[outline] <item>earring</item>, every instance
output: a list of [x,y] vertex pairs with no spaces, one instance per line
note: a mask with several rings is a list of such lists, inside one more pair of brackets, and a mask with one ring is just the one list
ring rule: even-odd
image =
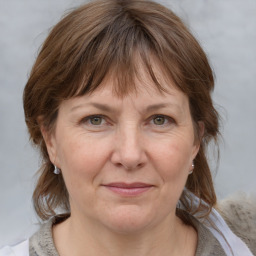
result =
[[189,172],[188,174],[190,174],[188,175],[192,174],[195,166],[194,163],[194,162],[193,160],[191,167],[192,165],[192,168]]
[[54,169],[53,173],[57,175],[60,174],[60,169],[54,165]]

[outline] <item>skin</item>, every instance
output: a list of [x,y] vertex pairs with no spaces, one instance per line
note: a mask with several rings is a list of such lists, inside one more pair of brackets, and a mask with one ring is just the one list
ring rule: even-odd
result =
[[[70,197],[71,217],[54,227],[53,234],[55,245],[60,255],[130,255],[195,255],[197,240],[197,233],[192,227],[184,224],[175,214],[176,205],[181,194],[192,166],[192,162],[199,149],[199,144],[195,139],[193,125],[187,96],[176,88],[169,79],[163,79],[164,75],[158,70],[161,84],[167,88],[168,92],[160,93],[147,75],[143,73],[145,84],[137,80],[136,85],[139,89],[137,93],[132,93],[122,98],[118,97],[113,92],[111,79],[105,79],[103,86],[98,89],[91,94],[66,100],[61,103],[54,133],[48,134],[42,129],[51,161],[61,169]],[[104,185],[114,182],[123,182],[127,183],[140,182],[150,185],[149,189],[137,195],[125,195],[114,192]]]

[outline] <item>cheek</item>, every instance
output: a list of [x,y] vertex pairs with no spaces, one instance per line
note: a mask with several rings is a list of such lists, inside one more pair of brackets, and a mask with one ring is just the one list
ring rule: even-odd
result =
[[156,163],[154,167],[158,172],[161,179],[162,187],[162,195],[164,195],[164,201],[170,202],[174,202],[174,206],[177,203],[186,183],[191,162],[191,158],[192,146],[191,148],[192,143],[189,145],[186,140],[177,139],[175,140],[169,140],[168,142],[160,143],[159,146],[154,149],[154,153],[155,157],[153,162]]
[[190,156],[191,156],[190,152],[184,144],[182,145],[178,143],[169,143],[155,149],[155,154],[154,152],[155,157],[153,162],[155,163],[154,168],[157,170],[161,180],[162,202],[167,203],[165,202],[169,202],[169,207],[173,207],[172,210],[174,210],[184,188],[187,180],[190,163]]
[[165,181],[170,181],[174,183],[181,179],[186,179],[188,170],[191,163],[191,157],[192,147],[183,141],[183,144],[178,141],[170,141],[172,142],[159,144],[159,146],[154,148],[154,153],[150,154],[154,157],[155,168],[159,170],[159,173]]
[[59,154],[60,164],[66,183],[67,187],[78,187],[83,185],[83,183],[88,182],[92,183],[94,181],[94,177],[97,176],[104,165],[106,161],[108,152],[106,143],[97,143],[93,142],[89,137],[83,138],[83,136],[79,136],[75,138],[67,138],[61,142]]

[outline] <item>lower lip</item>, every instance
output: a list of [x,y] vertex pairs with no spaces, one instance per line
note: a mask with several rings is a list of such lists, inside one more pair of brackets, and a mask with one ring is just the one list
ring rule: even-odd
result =
[[129,188],[119,187],[109,186],[105,186],[106,188],[115,193],[124,196],[137,196],[142,194],[146,192],[152,188],[152,186],[142,187]]

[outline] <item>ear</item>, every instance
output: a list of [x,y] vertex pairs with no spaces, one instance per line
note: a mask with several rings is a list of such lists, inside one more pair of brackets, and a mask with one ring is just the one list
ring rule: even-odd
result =
[[54,131],[49,131],[51,130],[47,129],[43,123],[43,118],[40,116],[37,120],[40,127],[41,133],[43,137],[44,141],[46,145],[47,150],[50,160],[54,165],[59,166],[57,162],[57,146]]
[[199,143],[200,143],[204,135],[205,131],[205,125],[203,121],[198,121],[199,132],[198,133],[199,137],[198,140],[199,138]]
[[193,159],[195,158],[200,148],[201,141],[204,135],[205,130],[205,126],[203,121],[198,121],[197,124],[198,129],[197,132],[196,130],[197,134],[195,138],[195,148],[193,154]]

